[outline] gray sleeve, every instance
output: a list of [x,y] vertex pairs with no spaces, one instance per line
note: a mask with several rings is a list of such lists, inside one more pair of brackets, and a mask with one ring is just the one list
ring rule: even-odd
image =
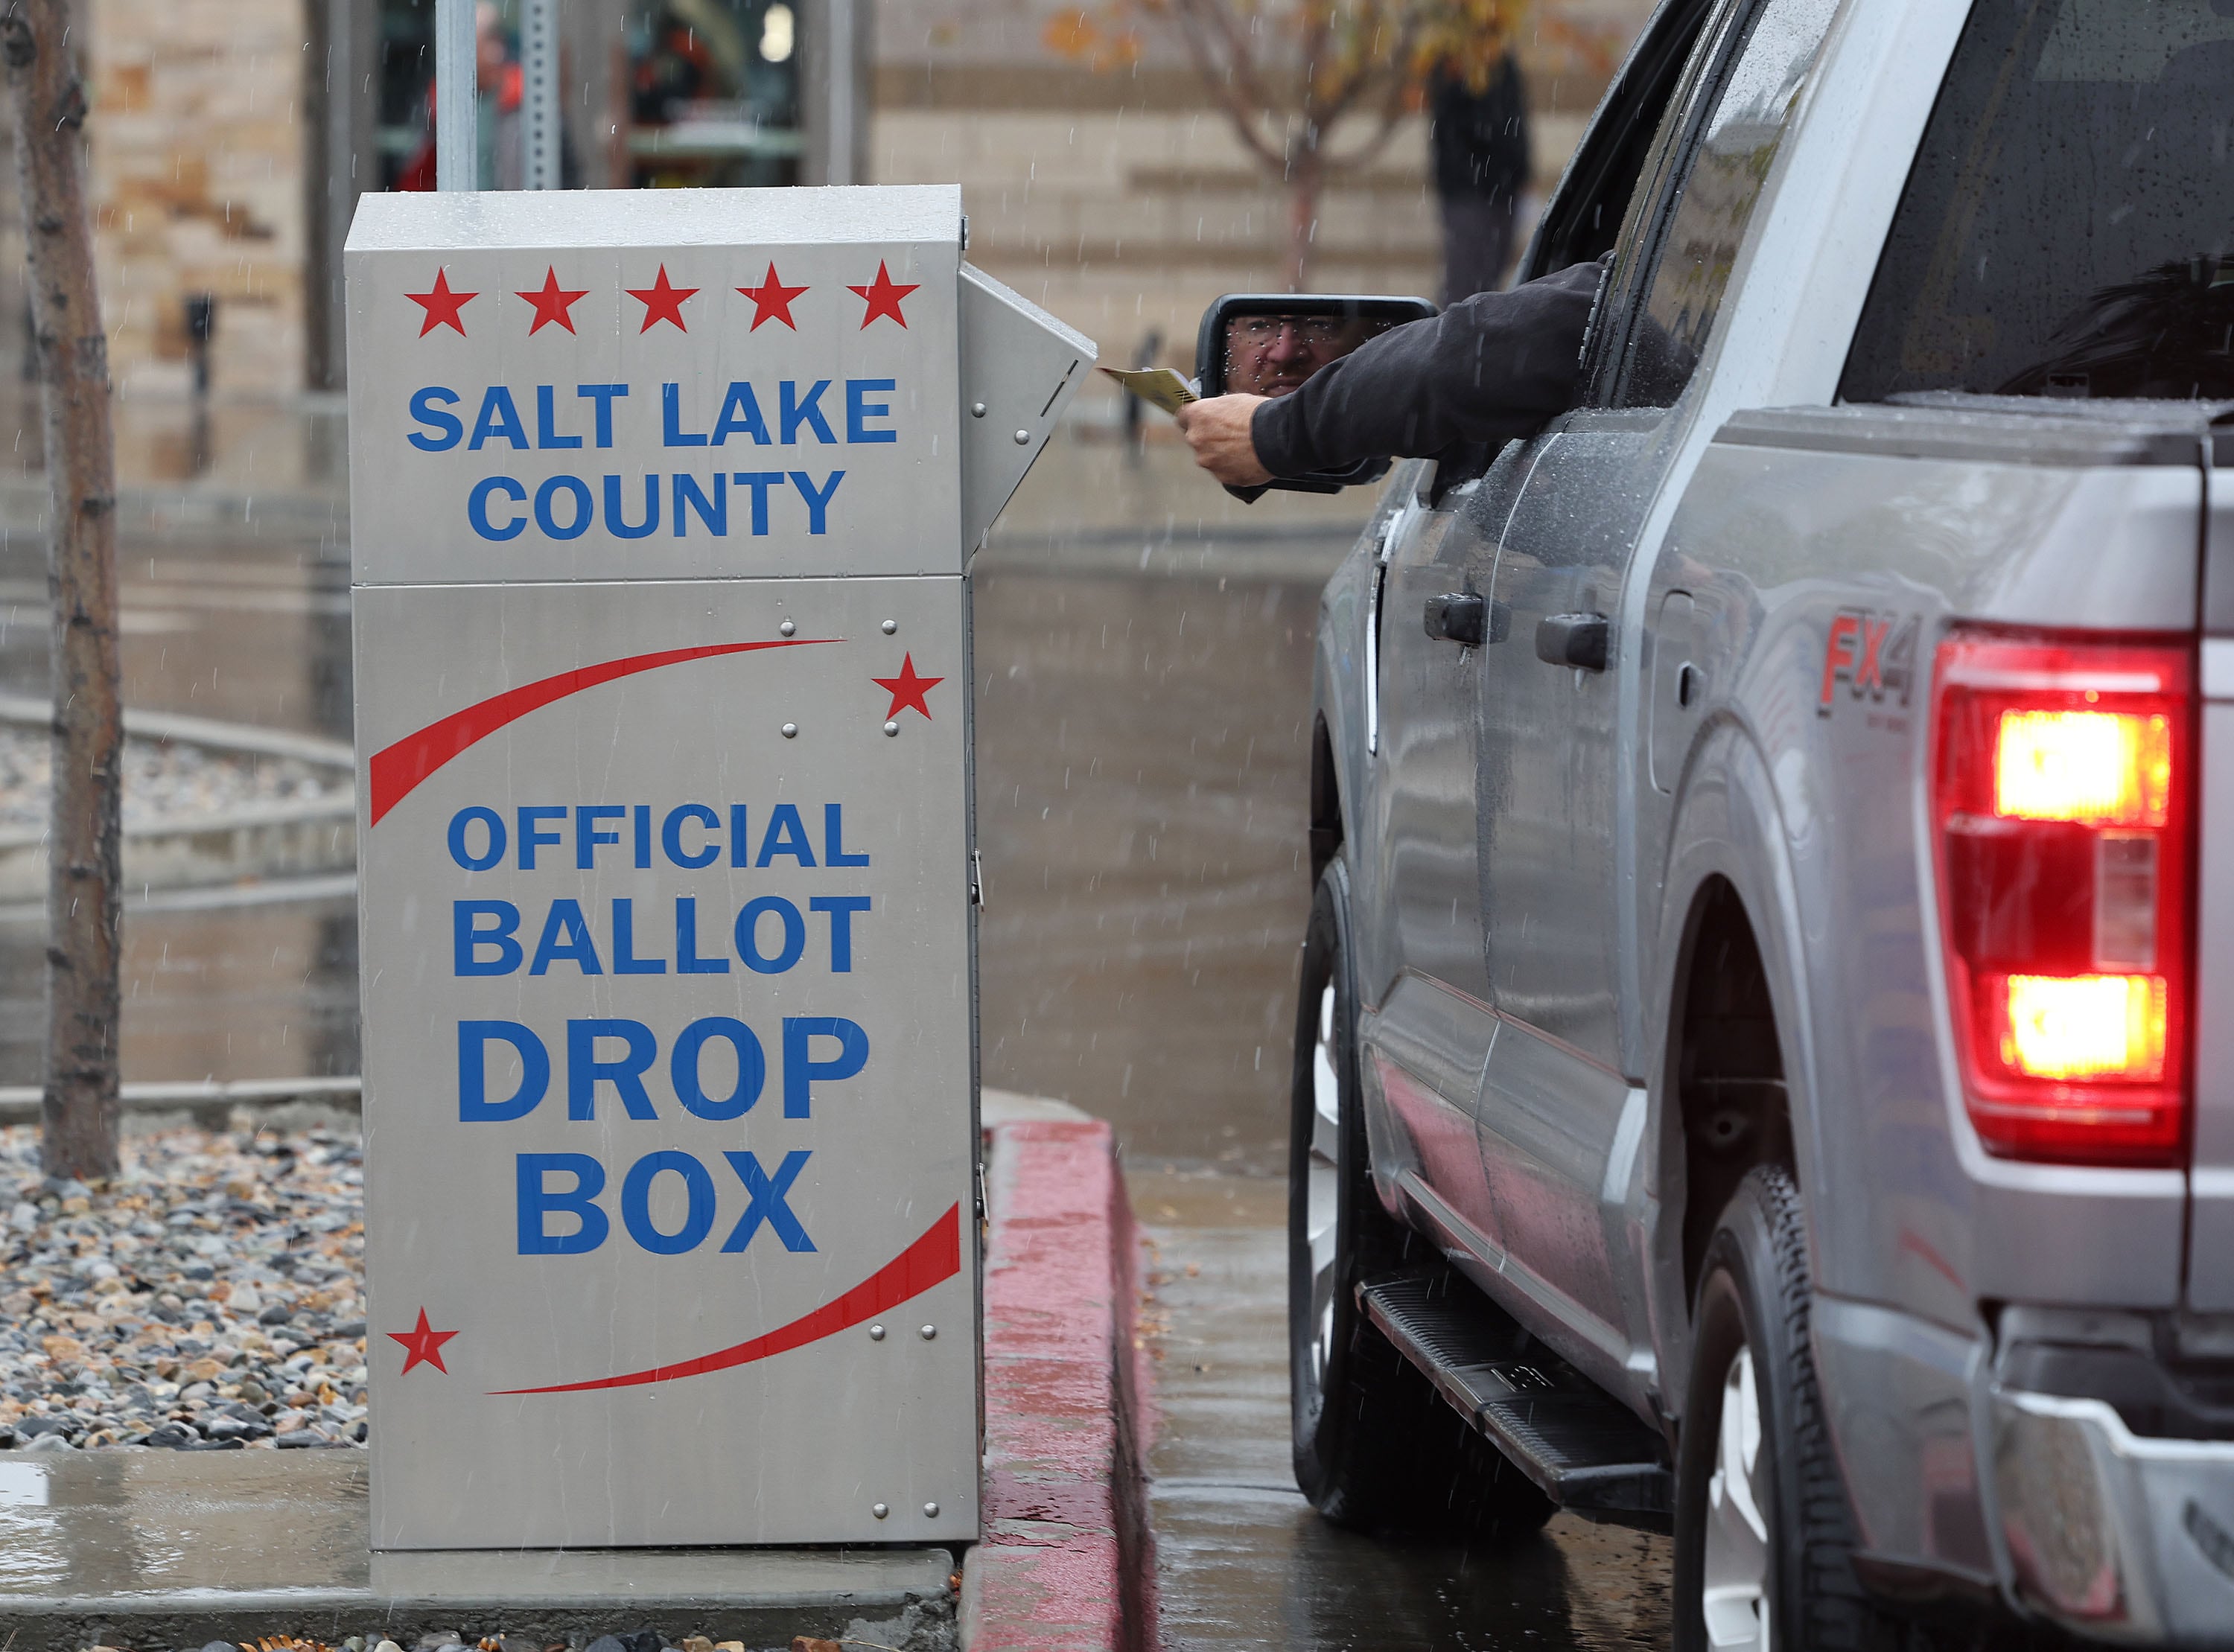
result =
[[1316,374],[1292,395],[1261,404],[1252,417],[1251,434],[1259,461],[1276,476],[1293,477],[1344,467],[1372,457],[1435,457],[1462,444],[1496,444],[1529,434],[1572,405],[1578,392],[1580,349],[1601,282],[1601,263],[1578,264],[1507,291],[1474,295],[1437,316],[1394,329]]

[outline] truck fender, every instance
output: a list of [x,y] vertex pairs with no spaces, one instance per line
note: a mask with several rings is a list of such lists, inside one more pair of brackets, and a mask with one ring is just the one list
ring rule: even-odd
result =
[[[1774,774],[1750,733],[1733,720],[1703,732],[1682,778],[1673,813],[1656,932],[1660,946],[1648,974],[1646,1045],[1651,1111],[1643,1174],[1652,1210],[1645,1292],[1655,1351],[1671,1416],[1683,1413],[1682,1385],[1690,1361],[1690,1303],[1681,1239],[1686,1212],[1687,1152],[1678,1100],[1671,1015],[1689,965],[1695,914],[1716,879],[1734,890],[1759,949],[1774,1017],[1789,1107],[1793,1169],[1803,1192],[1823,1184],[1818,1133],[1813,1127],[1816,1062],[1803,961],[1805,950],[1785,809]],[[1810,1212],[1811,1249],[1817,1244]]]

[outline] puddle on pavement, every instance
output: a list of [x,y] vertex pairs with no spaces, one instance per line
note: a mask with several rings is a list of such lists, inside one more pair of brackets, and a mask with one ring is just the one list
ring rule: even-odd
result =
[[1664,1538],[1556,1516],[1539,1538],[1494,1553],[1423,1540],[1384,1540],[1343,1531],[1322,1520],[1297,1491],[1290,1466],[1285,1328],[1284,1184],[1210,1174],[1177,1177],[1134,1171],[1130,1178],[1136,1211],[1153,1245],[1149,1296],[1142,1312],[1159,1425],[1149,1462],[1163,1644],[1195,1652],[1275,1646],[1306,1652],[1396,1649],[1461,1652],[1666,1646],[1672,1545]]
[[76,1453],[10,1456],[0,1463],[0,1612],[9,1596],[74,1596],[177,1593],[183,1590],[363,1588],[367,1577],[367,1465],[363,1453],[335,1451],[283,1453]]

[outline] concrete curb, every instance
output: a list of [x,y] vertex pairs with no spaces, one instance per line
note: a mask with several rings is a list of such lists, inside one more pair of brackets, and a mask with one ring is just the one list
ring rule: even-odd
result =
[[988,1130],[990,1229],[984,1276],[985,1469],[983,1540],[964,1562],[961,1633],[965,1651],[1136,1652],[1154,1644],[1152,1551],[1145,1496],[1146,1392],[1133,1334],[1140,1286],[1138,1237],[1108,1125],[1096,1120],[1040,1120],[996,1125]]

